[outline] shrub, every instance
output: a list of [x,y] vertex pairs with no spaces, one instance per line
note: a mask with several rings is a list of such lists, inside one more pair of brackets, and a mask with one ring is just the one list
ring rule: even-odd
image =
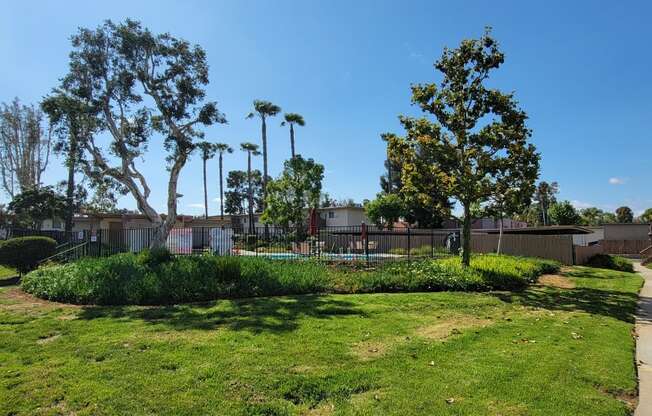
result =
[[15,268],[21,274],[28,272],[36,268],[41,261],[51,256],[55,253],[57,242],[51,238],[38,236],[25,237],[13,238],[0,243],[0,264]]
[[145,265],[152,266],[157,266],[170,261],[174,258],[173,257],[169,250],[164,247],[160,247],[162,248],[146,249],[138,254],[138,259],[140,263]]
[[252,257],[186,256],[166,258],[164,253],[149,252],[140,254],[124,253],[104,258],[88,258],[72,263],[39,268],[25,276],[22,283],[23,289],[41,298],[80,304],[166,304],[227,298],[335,292],[348,293],[431,291],[455,290],[464,291],[519,288],[534,280],[539,274],[556,271],[558,263],[543,260],[494,255],[473,256],[470,268],[463,268],[458,257],[434,260],[389,263],[372,270],[356,270],[351,268],[331,267],[317,261],[283,261]]
[[597,254],[588,259],[586,265],[590,267],[609,269],[618,271],[627,272],[634,272],[634,268],[632,263],[627,259],[619,256],[615,256],[606,254]]

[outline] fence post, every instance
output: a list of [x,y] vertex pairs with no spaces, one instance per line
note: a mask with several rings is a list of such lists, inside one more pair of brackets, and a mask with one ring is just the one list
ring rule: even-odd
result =
[[431,227],[430,231],[431,241],[431,258],[434,258],[434,251],[435,253],[434,246],[434,231]]
[[96,237],[97,243],[96,241],[98,248],[98,257],[102,257],[102,231],[103,230],[99,229],[97,231],[97,239]]
[[408,261],[411,257],[411,232],[409,226],[407,229],[407,251]]

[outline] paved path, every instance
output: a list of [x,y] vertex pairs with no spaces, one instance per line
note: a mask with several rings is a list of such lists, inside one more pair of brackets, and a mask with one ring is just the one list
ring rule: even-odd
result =
[[636,352],[636,359],[638,366],[639,388],[639,403],[634,416],[652,416],[652,270],[643,266],[638,262],[634,262],[635,268],[644,277],[645,281],[644,285],[640,293],[639,304],[639,309],[637,313],[636,322],[637,345]]

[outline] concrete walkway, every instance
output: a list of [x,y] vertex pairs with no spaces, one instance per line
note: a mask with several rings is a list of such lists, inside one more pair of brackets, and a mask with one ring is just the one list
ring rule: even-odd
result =
[[636,355],[636,359],[638,367],[639,389],[639,402],[634,416],[652,416],[652,270],[646,267],[641,266],[639,262],[634,263],[636,271],[640,273],[645,280],[644,285],[640,293],[639,302],[639,307],[636,318],[636,332],[637,336]]

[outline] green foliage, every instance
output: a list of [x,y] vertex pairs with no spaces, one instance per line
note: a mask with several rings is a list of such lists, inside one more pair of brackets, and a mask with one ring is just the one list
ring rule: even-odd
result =
[[105,258],[87,258],[74,263],[42,267],[25,276],[22,285],[24,290],[42,298],[78,304],[165,304],[215,299],[330,292],[357,293],[375,292],[506,289],[523,287],[539,274],[555,270],[559,266],[554,262],[535,259],[488,255],[474,257],[470,268],[462,268],[459,258],[390,263],[370,271],[354,271],[350,269],[332,268],[315,261],[282,261],[251,257],[188,256],[169,258],[165,252],[150,251],[139,255],[124,253]]
[[396,194],[378,194],[375,199],[366,203],[364,207],[366,216],[376,225],[379,227],[386,227],[391,229],[394,223],[405,215],[405,206],[402,199]]
[[634,217],[633,212],[630,207],[624,206],[620,206],[622,207],[617,208],[615,212],[616,218],[618,223],[632,223]]
[[556,202],[551,205],[549,209],[549,216],[551,224],[562,225],[576,225],[581,222],[581,218],[577,211],[572,204],[568,201],[563,201],[561,202]]
[[641,222],[646,223],[652,223],[652,208],[647,208],[639,218]]
[[[228,172],[226,181],[227,189],[225,193],[225,212],[229,214],[245,214],[247,205],[248,195],[248,189],[247,170],[233,170]],[[258,212],[262,210],[263,202],[262,179],[262,174],[260,170],[256,169],[251,172],[252,191],[253,193],[254,211]]]
[[503,193],[498,184],[508,177],[529,184],[538,176],[539,156],[529,140],[531,133],[526,124],[527,114],[520,109],[514,95],[484,85],[492,71],[498,69],[504,61],[504,56],[488,29],[480,39],[464,40],[457,49],[446,49],[434,67],[444,75],[440,84],[412,84],[412,102],[428,115],[432,115],[436,120],[432,121],[425,117],[418,118],[401,116],[400,121],[406,131],[406,137],[387,135],[389,158],[402,166],[401,178],[405,195],[420,199],[423,204],[433,195],[440,194],[446,202],[439,200],[443,210],[449,196],[458,200],[464,209],[463,234],[463,263],[468,266],[470,258],[470,230],[471,222],[470,205],[486,201]]
[[586,265],[590,267],[600,268],[633,273],[634,269],[632,262],[625,258],[620,256],[616,256],[607,254],[597,254],[588,259]]
[[287,227],[291,224],[299,228],[305,223],[306,209],[318,207],[324,173],[324,166],[311,159],[304,159],[298,155],[284,162],[284,170],[278,178],[269,183],[266,204],[261,219],[265,223]]
[[613,213],[606,212],[598,208],[594,207],[588,207],[580,211],[580,221],[582,225],[593,226],[597,226],[605,224],[616,223],[616,218]]
[[173,256],[167,248],[163,247],[158,247],[160,248],[146,249],[138,253],[138,261],[142,264],[151,267],[156,267],[169,262],[173,260]]
[[9,239],[0,243],[0,264],[14,268],[21,273],[25,273],[30,271],[37,267],[40,261],[54,255],[56,247],[56,241],[47,237],[34,236],[32,237],[22,237]]
[[65,197],[55,192],[53,187],[44,187],[29,189],[15,196],[12,201],[8,204],[8,209],[16,215],[18,224],[29,228],[40,229],[42,225],[43,220],[56,217],[63,218],[66,211],[66,201]]

